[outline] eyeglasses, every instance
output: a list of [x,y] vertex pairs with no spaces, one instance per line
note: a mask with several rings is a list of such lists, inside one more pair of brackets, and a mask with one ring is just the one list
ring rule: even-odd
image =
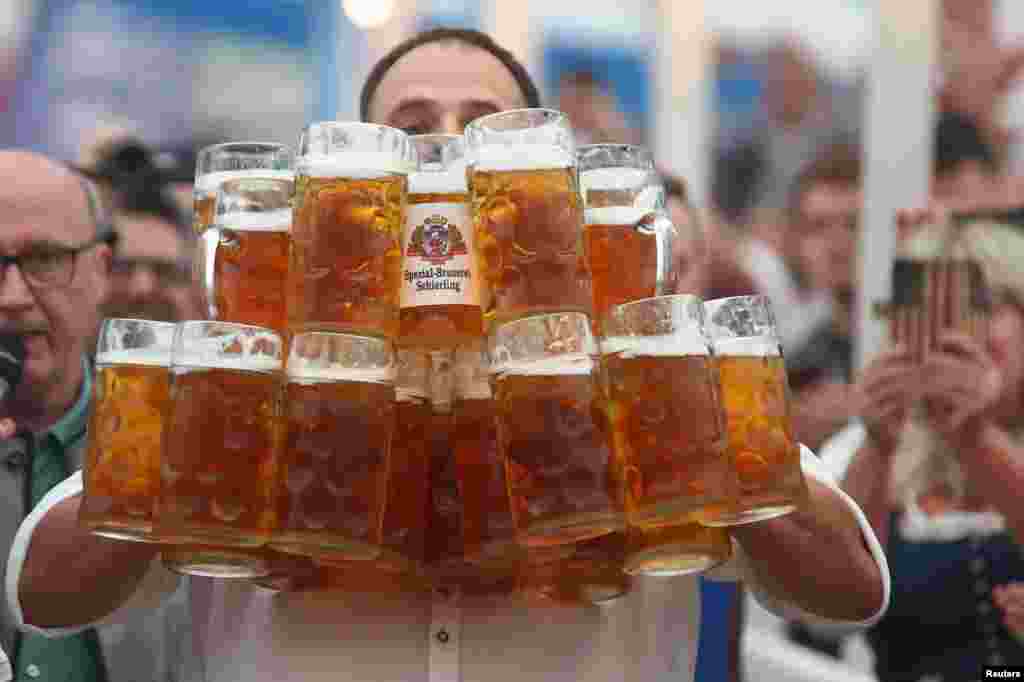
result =
[[72,246],[53,244],[38,244],[31,246],[24,252],[18,255],[0,255],[0,284],[5,279],[8,266],[16,265],[28,284],[33,287],[46,288],[60,288],[68,286],[74,278],[76,261],[79,254],[101,244],[113,245],[116,241],[116,233],[107,231],[84,243]]
[[171,260],[155,258],[138,258],[116,257],[112,260],[111,271],[114,276],[128,278],[133,276],[137,272],[145,269],[152,273],[162,286],[184,286],[190,284],[192,279],[192,272],[191,267],[185,264]]

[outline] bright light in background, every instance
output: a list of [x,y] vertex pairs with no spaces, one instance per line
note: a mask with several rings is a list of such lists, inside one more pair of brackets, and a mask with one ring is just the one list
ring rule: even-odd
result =
[[343,0],[343,6],[347,16],[355,26],[364,29],[370,29],[379,27],[387,23],[393,16],[396,4],[395,0]]

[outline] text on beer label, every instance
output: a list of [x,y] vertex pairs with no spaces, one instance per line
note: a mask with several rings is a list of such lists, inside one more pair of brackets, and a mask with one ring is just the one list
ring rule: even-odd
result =
[[467,205],[458,203],[407,204],[403,244],[403,267],[401,301],[401,308],[440,305],[479,305],[472,241],[472,225]]

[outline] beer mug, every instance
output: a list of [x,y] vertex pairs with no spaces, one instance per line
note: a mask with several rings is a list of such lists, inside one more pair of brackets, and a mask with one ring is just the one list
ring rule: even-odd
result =
[[194,208],[193,228],[197,236],[201,236],[214,223],[216,194],[224,181],[252,176],[265,177],[279,177],[289,181],[292,176],[294,157],[292,151],[285,145],[267,142],[231,142],[204,147],[197,155],[195,180],[193,192]]
[[431,407],[428,400],[429,360],[420,350],[398,349],[396,354],[395,407],[395,429],[390,452],[389,479],[384,510],[381,555],[376,562],[382,569],[400,573],[420,574],[425,563],[426,521],[424,513],[430,492],[429,479],[429,441],[431,437]]
[[212,319],[268,327],[282,334],[286,329],[285,288],[287,280],[290,231],[292,215],[291,204],[294,182],[283,169],[274,176],[249,175],[226,180],[220,184],[216,197],[215,217],[211,232],[213,244],[213,264],[211,276],[205,279],[207,300],[213,303],[208,314]]
[[[293,179],[294,155],[286,145],[266,142],[231,142],[204,147],[197,156],[195,180],[193,190],[193,229],[199,240],[193,256],[194,279],[204,284],[204,300],[207,318],[222,319],[218,313],[215,281],[217,269],[226,267],[218,262],[219,233],[209,230],[215,223],[217,194],[223,183],[250,177],[274,178],[287,182]],[[266,263],[273,269],[278,268],[282,246],[287,255],[287,236],[277,226],[267,223],[257,226],[267,233],[254,238],[250,233],[241,245],[236,245],[233,251],[237,253],[244,249],[250,258],[257,252],[260,265]],[[276,296],[273,291],[265,291],[271,296]],[[265,256],[262,252],[263,248],[269,250]]]
[[175,326],[171,323],[129,319],[108,319],[103,322],[98,341],[88,448],[83,464],[84,492],[79,513],[79,523],[94,534],[122,540],[152,541],[154,503],[160,486],[161,446],[164,418],[169,399],[169,371]]
[[623,529],[621,498],[599,404],[602,399],[598,374],[597,351],[587,316],[581,313],[557,313],[527,317],[495,326],[488,339],[491,380],[498,420],[499,450],[505,464],[508,490],[518,542],[529,547],[574,543]]
[[610,431],[625,490],[626,517],[630,526],[646,529],[680,524],[727,503],[728,466],[723,415],[710,351],[702,329],[701,299],[688,294],[645,299],[612,307],[606,319],[605,336],[600,345],[608,390]]
[[582,261],[581,245],[583,213],[578,185],[573,134],[567,117],[560,112],[542,109],[522,109],[492,114],[472,121],[465,130],[469,159],[469,185],[475,231],[474,242],[480,276],[480,298],[486,328],[525,316],[564,311],[589,312],[591,304],[590,280]]
[[154,534],[163,542],[193,545],[189,549],[177,547],[163,556],[164,563],[178,572],[219,577],[251,578],[268,574],[268,564],[257,549],[266,545],[278,524],[278,472],[281,435],[278,400],[279,382],[282,366],[282,339],[271,329],[222,322],[190,321],[178,324],[172,352],[170,404],[165,422],[163,459]]
[[695,521],[688,521],[677,525],[649,528],[632,527],[627,532],[627,546],[624,570],[627,574],[638,576],[669,577],[702,573],[727,561],[732,556],[732,542],[727,529],[705,526]]
[[455,397],[452,445],[458,476],[463,508],[463,550],[466,561],[481,567],[508,566],[521,561],[522,553],[517,543],[506,483],[505,467],[498,449],[497,417],[489,380],[487,359],[482,343],[457,349],[455,360]]
[[401,130],[365,123],[322,122],[312,124],[303,131],[297,165],[288,289],[289,331],[332,331],[392,338],[397,333],[402,270],[402,226],[407,190],[407,176],[416,159],[408,137]]
[[636,300],[676,293],[675,279],[678,275],[673,260],[673,251],[677,238],[676,229],[665,214],[665,191],[657,174],[650,153],[643,147],[618,144],[594,144],[580,147],[577,155],[581,190],[585,207],[584,250],[586,262],[592,281],[594,324],[599,331],[607,313],[612,306]]
[[473,240],[474,234],[469,210],[464,136],[438,135],[410,136],[418,160],[415,172],[410,173],[402,241],[403,257],[398,344],[418,347],[452,348],[482,337],[482,324]]
[[708,525],[734,525],[753,522],[783,515],[796,509],[806,496],[806,486],[801,469],[799,448],[793,437],[790,415],[790,396],[785,366],[774,316],[768,299],[763,296],[739,296],[705,302],[706,330],[712,344],[727,424],[729,473],[731,493],[727,507],[709,511],[700,521]]
[[380,552],[382,523],[388,483],[388,458],[394,426],[394,359],[390,343],[377,338],[331,333],[298,333],[292,340],[286,368],[286,382],[281,399],[286,441],[281,454],[282,501],[283,515],[269,546],[277,551],[310,556],[320,561],[375,559]]

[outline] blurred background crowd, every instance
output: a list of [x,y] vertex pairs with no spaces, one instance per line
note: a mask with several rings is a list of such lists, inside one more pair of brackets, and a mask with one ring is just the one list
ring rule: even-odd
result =
[[[7,0],[0,7],[0,145],[34,148],[73,163],[100,182],[121,236],[113,268],[117,281],[106,315],[178,320],[202,315],[191,280],[191,187],[196,150],[215,142],[250,138],[294,144],[302,127],[311,120],[355,119],[357,93],[371,64],[398,41],[426,27],[459,26],[487,30],[524,60],[542,88],[546,103],[569,114],[581,142],[638,142],[652,145],[661,165],[673,171],[702,168],[703,178],[667,178],[673,197],[694,199],[702,212],[705,265],[692,282],[709,297],[756,291],[770,295],[779,314],[791,384],[797,437],[817,449],[863,411],[855,368],[857,265],[866,159],[864,114],[877,31],[873,4],[867,0],[708,3],[704,11],[711,54],[703,77],[708,104],[699,164],[686,166],[666,157],[664,127],[685,124],[659,112],[659,91],[671,77],[658,72],[667,62],[658,52],[674,36],[659,35],[659,3],[594,0],[551,3],[460,0]],[[932,130],[930,197],[947,205],[1012,209],[1024,207],[1024,89],[1017,87],[1024,70],[1024,12],[1014,0],[945,0],[938,4],[934,120],[921,122]],[[707,586],[699,680],[738,679],[735,660],[754,665],[776,656],[776,678],[747,672],[746,680],[805,679],[798,670],[849,670],[850,679],[872,680],[872,653],[861,637],[840,641],[826,633],[772,620],[725,586]]]

